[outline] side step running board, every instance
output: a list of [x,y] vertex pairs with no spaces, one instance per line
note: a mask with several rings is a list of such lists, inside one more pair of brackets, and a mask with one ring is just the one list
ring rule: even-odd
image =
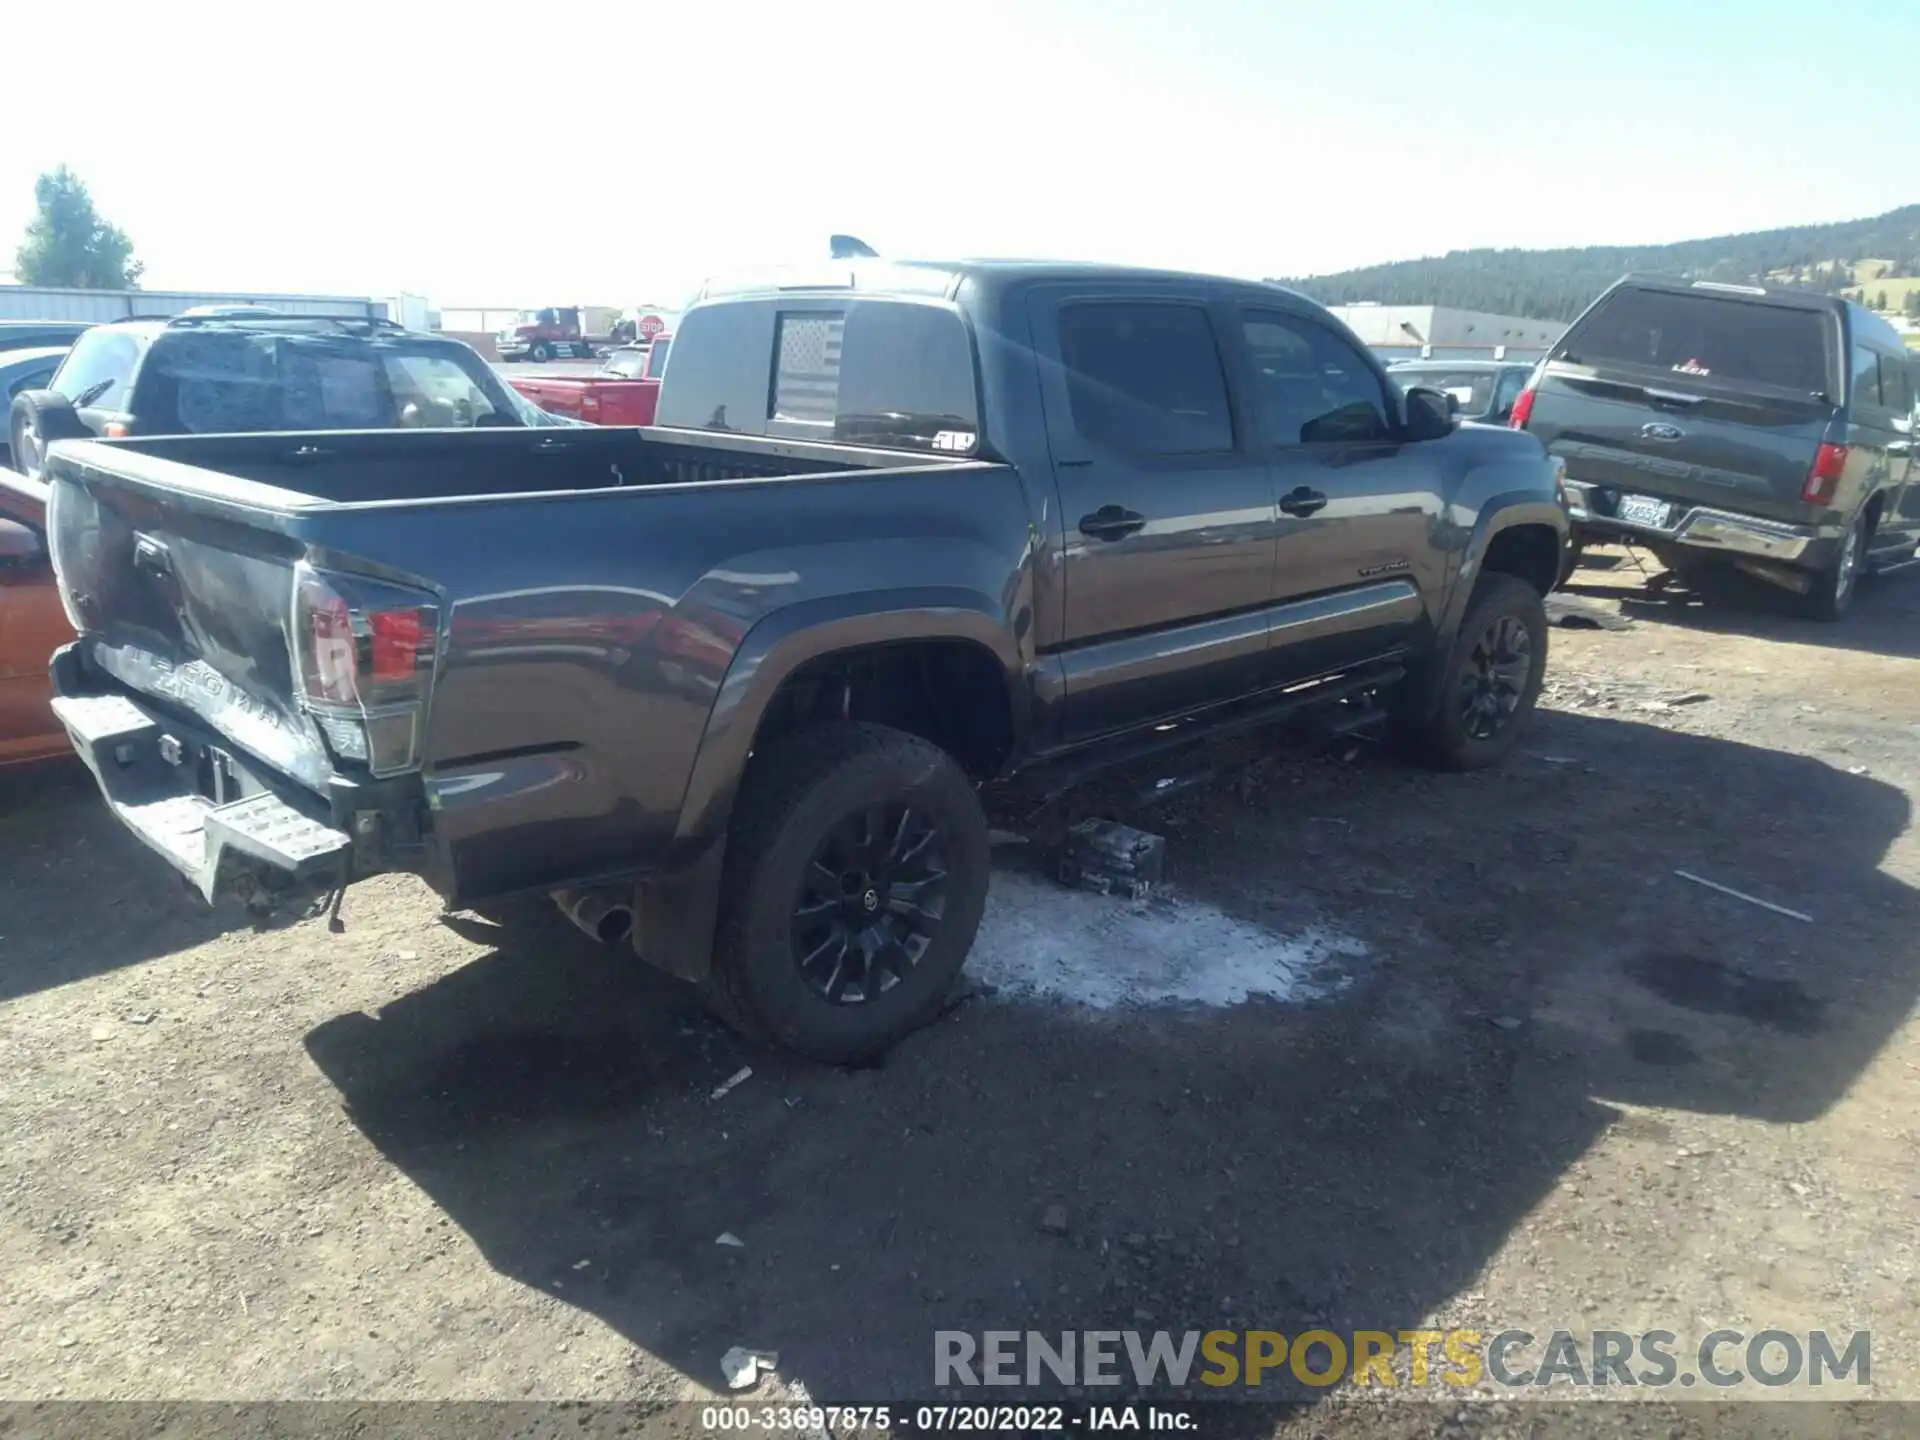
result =
[[[1153,731],[1132,740],[1106,743],[1091,751],[1077,749],[1035,762],[1020,779],[1043,801],[1055,800],[1093,775],[1197,742],[1234,736],[1395,683],[1405,676],[1404,666],[1387,663],[1293,687],[1212,714],[1194,717],[1167,731]],[[1377,706],[1357,707],[1353,715],[1333,716],[1321,734],[1346,734],[1378,722],[1386,712]]]

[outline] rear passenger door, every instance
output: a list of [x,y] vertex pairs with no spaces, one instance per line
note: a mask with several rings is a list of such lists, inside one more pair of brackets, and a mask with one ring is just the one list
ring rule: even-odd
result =
[[1277,502],[1275,602],[1271,612],[1270,683],[1286,683],[1388,654],[1405,644],[1426,621],[1428,599],[1442,594],[1447,579],[1433,535],[1445,495],[1457,488],[1464,467],[1463,448],[1441,439],[1412,444],[1401,439],[1398,405],[1383,374],[1349,337],[1316,318],[1284,309],[1251,307],[1241,309],[1238,326],[1249,368],[1248,391],[1255,427],[1271,465]]
[[1244,693],[1257,683],[1267,638],[1264,612],[1273,578],[1275,513],[1268,466],[1253,448],[1232,403],[1221,331],[1234,317],[1202,288],[1132,288],[1119,293],[1052,285],[1036,291],[1031,301],[1048,433],[1064,530],[1062,655],[1065,689],[1060,738],[1070,743],[1135,726]]

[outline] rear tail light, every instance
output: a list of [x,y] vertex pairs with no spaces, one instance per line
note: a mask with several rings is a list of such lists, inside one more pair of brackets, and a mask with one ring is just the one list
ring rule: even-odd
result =
[[1526,429],[1529,423],[1538,391],[1530,385],[1516,399],[1509,417],[1509,427],[1520,430]]
[[1803,497],[1809,502],[1822,505],[1831,504],[1837,492],[1849,453],[1849,446],[1822,442],[1808,474],[1803,490]]
[[432,685],[438,633],[438,609],[418,593],[380,583],[325,574],[303,564],[298,567],[290,631],[293,666],[303,703],[338,759],[366,763],[376,777],[401,773],[417,766],[425,709]]
[[[409,681],[419,668],[422,658],[421,645],[428,632],[420,608],[406,608],[372,612],[367,618],[371,634],[371,675],[376,682]],[[431,650],[424,657],[430,662]]]

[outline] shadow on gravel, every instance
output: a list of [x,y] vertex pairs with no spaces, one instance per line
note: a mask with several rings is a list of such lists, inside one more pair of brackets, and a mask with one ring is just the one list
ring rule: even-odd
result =
[[[973,1000],[900,1047],[883,1068],[841,1072],[745,1055],[668,981],[580,946],[556,915],[530,910],[499,931],[492,954],[372,1015],[345,1014],[308,1034],[308,1048],[368,1137],[461,1226],[497,1270],[600,1318],[645,1351],[718,1388],[720,1356],[735,1344],[770,1351],[823,1402],[931,1395],[935,1329],[1403,1328],[1448,1301],[1617,1117],[1609,1100],[1793,1121],[1817,1117],[1843,1093],[1911,1009],[1920,986],[1920,901],[1878,866],[1910,817],[1899,791],[1804,758],[1617,721],[1553,713],[1505,771],[1473,776],[1418,775],[1366,754],[1353,764],[1260,755],[1150,812],[1108,811],[1172,834],[1175,876],[1190,892],[1286,928],[1317,912],[1367,938],[1376,959],[1341,997],[1324,1003],[1090,1017],[1006,997]],[[1675,879],[1683,867],[1816,916],[1807,926]],[[754,1074],[716,1100],[711,1092],[744,1062]],[[1054,1205],[1065,1207],[1064,1234],[1042,1226]]]
[[[1863,578],[1850,613],[1838,623],[1825,623],[1804,616],[1796,595],[1730,569],[1708,571],[1686,582],[1649,560],[1640,571],[1629,562],[1610,567],[1609,583],[1600,582],[1596,571],[1580,570],[1562,590],[1577,596],[1618,600],[1621,615],[1714,633],[1878,654],[1893,658],[1920,658],[1920,571]],[[1628,588],[1635,579],[1643,580],[1638,587]]]
[[0,1003],[156,958],[203,942],[245,921],[237,910],[212,911],[112,816],[87,770],[76,760],[0,771]]

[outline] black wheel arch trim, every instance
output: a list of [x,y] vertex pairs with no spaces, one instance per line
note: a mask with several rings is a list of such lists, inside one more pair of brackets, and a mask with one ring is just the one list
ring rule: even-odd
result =
[[842,652],[893,643],[960,642],[976,645],[992,657],[1001,671],[1011,724],[1014,756],[1025,753],[1031,731],[1031,707],[1025,676],[1030,658],[1021,653],[1002,607],[992,598],[964,588],[930,587],[817,598],[779,610],[759,621],[741,642],[711,708],[684,793],[670,863],[702,849],[725,832],[739,784],[759,726],[780,686],[803,665]]
[[1437,638],[1437,648],[1443,653],[1451,651],[1494,539],[1502,533],[1527,525],[1543,526],[1555,532],[1563,548],[1571,532],[1571,520],[1555,499],[1542,496],[1538,491],[1528,490],[1492,496],[1482,505],[1462,552],[1460,566],[1452,581]]

